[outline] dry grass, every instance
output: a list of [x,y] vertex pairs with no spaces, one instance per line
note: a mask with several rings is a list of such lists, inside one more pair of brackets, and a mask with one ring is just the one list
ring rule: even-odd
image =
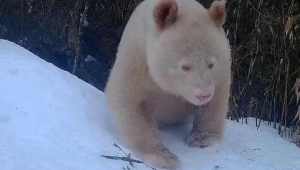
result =
[[[299,4],[295,0],[285,1],[259,0],[260,1],[252,0],[243,1],[237,0],[229,1],[229,21],[227,25],[229,36],[233,49],[233,85],[231,101],[231,117],[235,119],[242,117],[254,116],[260,120],[266,120],[271,124],[273,121],[273,127],[278,129],[280,134],[282,131],[281,127],[294,126],[300,126],[297,122],[293,121],[296,115],[298,106],[297,102],[299,94],[298,89],[299,87],[299,66],[300,62],[299,57],[300,33]],[[257,126],[261,125],[259,120]],[[298,88],[292,88],[297,86]]]

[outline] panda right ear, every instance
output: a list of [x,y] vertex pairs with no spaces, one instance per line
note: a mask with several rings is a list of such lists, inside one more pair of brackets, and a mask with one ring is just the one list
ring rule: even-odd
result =
[[160,30],[163,30],[167,28],[175,22],[177,18],[178,10],[178,6],[175,0],[159,0],[158,4],[154,7],[153,13],[154,21]]
[[223,26],[224,22],[225,24],[226,16],[226,10],[225,8],[226,4],[226,0],[217,0],[213,1],[213,2],[208,10],[208,13],[211,18],[215,24],[219,27]]

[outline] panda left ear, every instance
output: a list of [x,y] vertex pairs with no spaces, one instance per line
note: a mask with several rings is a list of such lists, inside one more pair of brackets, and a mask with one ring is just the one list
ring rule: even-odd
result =
[[226,18],[226,1],[224,0],[215,0],[211,5],[209,9],[208,8],[208,13],[211,18],[215,24],[219,27],[223,26],[225,22]]
[[178,13],[178,6],[175,0],[160,0],[156,6],[154,7],[153,14],[154,20],[156,25],[157,25],[160,30],[163,30],[167,28],[171,25],[176,22],[177,17]]

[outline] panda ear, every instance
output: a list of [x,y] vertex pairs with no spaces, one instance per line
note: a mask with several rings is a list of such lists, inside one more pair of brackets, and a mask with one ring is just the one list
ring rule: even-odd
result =
[[226,16],[226,1],[224,0],[215,0],[211,5],[209,9],[208,8],[208,13],[209,15],[212,19],[215,24],[219,27],[223,26],[224,22],[225,24]]
[[178,10],[178,6],[175,0],[160,0],[156,6],[154,7],[153,14],[155,24],[157,25],[160,30],[163,30],[167,28],[175,22],[177,18]]

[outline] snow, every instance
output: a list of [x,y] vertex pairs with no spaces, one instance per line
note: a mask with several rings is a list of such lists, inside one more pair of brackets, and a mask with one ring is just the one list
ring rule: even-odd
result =
[[[0,40],[0,170],[120,170],[127,166],[131,169],[150,170],[152,169],[141,163],[133,163],[134,168],[126,161],[108,159],[100,155],[125,157],[125,153],[113,145],[114,141],[127,153],[131,153],[121,142],[114,128],[113,122],[106,105],[104,93],[67,72],[60,69],[36,56],[25,49],[11,42],[4,40]],[[226,128],[226,137],[222,143],[213,147],[202,149],[188,147],[182,140],[188,134],[188,127],[182,127],[177,129],[161,131],[159,135],[166,146],[179,157],[183,170],[196,170],[200,169],[211,170],[300,170],[300,149],[278,135],[276,130],[262,122],[261,129],[256,130],[254,119],[249,119],[249,124],[243,124],[227,120]],[[138,159],[133,154],[131,159]]]

